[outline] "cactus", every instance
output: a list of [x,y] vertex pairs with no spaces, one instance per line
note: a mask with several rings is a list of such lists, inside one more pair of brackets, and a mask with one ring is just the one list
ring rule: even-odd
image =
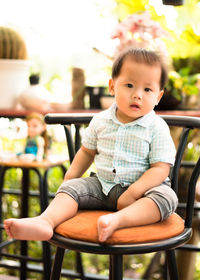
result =
[[27,57],[27,52],[26,45],[24,40],[19,33],[12,29],[8,27],[2,26],[0,26],[0,59],[26,59]]

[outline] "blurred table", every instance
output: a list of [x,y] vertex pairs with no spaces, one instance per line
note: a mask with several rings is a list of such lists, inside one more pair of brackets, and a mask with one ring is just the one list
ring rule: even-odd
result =
[[[41,211],[43,212],[47,206],[48,204],[48,186],[47,179],[48,173],[51,168],[56,167],[58,166],[62,168],[64,174],[66,170],[64,166],[63,165],[63,161],[58,161],[52,162],[47,160],[39,161],[34,161],[28,162],[15,159],[11,160],[5,160],[0,159],[0,166],[1,170],[0,179],[0,188],[3,189],[4,179],[5,174],[8,169],[14,168],[18,168],[22,169],[22,208],[21,217],[27,217],[28,213],[28,202],[29,180],[29,171],[32,170],[36,173],[39,179],[39,185],[40,201]],[[40,169],[44,169],[44,173],[43,176],[40,170]]]
[[[6,109],[0,109],[0,117],[15,118],[24,118],[29,114],[33,112],[36,112],[36,110],[24,110]],[[69,110],[59,111],[38,111],[38,113],[45,115],[49,113],[76,113],[93,112],[98,112],[102,110],[98,109],[100,110],[88,110],[82,109],[78,110],[68,109]]]
[[[31,194],[29,190],[30,176],[30,171],[33,170],[37,174],[39,181],[39,190],[35,196],[38,196],[40,200],[40,209],[42,213],[45,210],[48,204],[48,199],[49,197],[47,177],[50,169],[58,166],[62,169],[63,173],[63,178],[66,171],[62,161],[52,162],[45,160],[38,162],[37,161],[27,162],[15,159],[7,161],[0,159],[0,214],[0,221],[2,224],[2,194],[13,194],[21,196],[21,208],[20,210],[21,214],[21,218],[28,217],[28,211],[29,207],[28,203],[29,197]],[[21,191],[13,190],[3,190],[5,176],[7,169],[18,168],[22,169],[22,174]],[[27,241],[21,241],[19,258],[20,262],[20,279],[23,280],[27,279],[27,262],[31,260],[36,261],[35,259],[31,259],[28,255],[28,248]],[[51,267],[51,251],[48,242],[42,242],[43,250],[43,256],[41,261],[43,264],[43,279],[49,279],[50,275]],[[2,241],[2,237],[0,234],[0,241]],[[0,255],[5,255],[2,251]],[[41,170],[44,170],[43,175]]]
[[[0,109],[0,117],[17,118],[24,118],[34,110],[23,110],[5,109]],[[174,115],[191,116],[200,117],[200,110],[167,110],[163,111],[156,111],[157,114],[164,115]],[[40,113],[44,115],[48,114],[49,113],[72,113],[96,113],[101,111],[101,109],[91,109],[93,110],[85,109],[79,109],[75,110],[71,109],[68,109],[64,111],[37,111]]]

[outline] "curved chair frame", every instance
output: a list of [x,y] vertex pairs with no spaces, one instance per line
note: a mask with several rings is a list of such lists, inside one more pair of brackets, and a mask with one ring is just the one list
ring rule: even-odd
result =
[[[180,234],[172,238],[155,242],[141,244],[109,245],[88,242],[66,238],[55,233],[49,242],[57,246],[57,250],[54,262],[54,266],[52,270],[51,279],[55,280],[59,279],[65,249],[69,249],[78,252],[85,252],[95,254],[99,254],[110,255],[110,263],[109,280],[123,280],[122,261],[122,256],[128,254],[141,254],[161,251],[165,251],[170,279],[178,279],[178,275],[175,256],[175,249],[181,246],[190,239],[192,232],[192,221],[194,205],[196,183],[200,173],[200,160],[199,158],[194,167],[188,186],[188,191],[186,204],[185,227],[184,231]],[[172,187],[177,193],[178,189],[178,175],[182,159],[187,143],[190,130],[195,128],[200,129],[200,118],[179,116],[167,116],[161,116],[168,124],[170,126],[175,126],[183,128],[182,134],[180,138],[179,145],[177,151],[175,163],[171,173]],[[88,124],[92,117],[92,114],[47,114],[44,120],[49,124],[56,124],[69,125],[74,124],[78,126],[82,124]],[[74,151],[72,139],[69,130],[65,128],[67,135],[67,141],[71,159],[72,160],[74,155]],[[86,279],[84,275],[80,275],[79,279]]]

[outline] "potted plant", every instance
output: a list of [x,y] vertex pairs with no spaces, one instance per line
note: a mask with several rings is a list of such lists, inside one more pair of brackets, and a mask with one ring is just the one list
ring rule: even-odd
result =
[[27,50],[26,45],[24,40],[19,33],[10,27],[0,26],[0,109],[11,109],[15,108],[17,102],[17,98],[20,93],[26,88],[29,83],[28,80],[29,72],[29,68],[30,64],[27,59]]
[[199,106],[199,90],[197,82],[198,82],[199,78],[199,74],[189,74],[190,70],[189,67],[183,67],[185,68],[181,68],[178,72],[174,71],[170,71],[169,74],[169,79],[165,89],[165,92],[160,102],[156,108],[156,110],[163,110],[186,109],[197,109]]

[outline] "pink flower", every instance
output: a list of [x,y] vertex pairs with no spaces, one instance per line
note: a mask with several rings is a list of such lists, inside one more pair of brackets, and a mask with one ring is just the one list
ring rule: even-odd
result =
[[134,14],[128,17],[123,21],[117,25],[111,36],[112,39],[118,39],[119,43],[116,49],[116,53],[123,50],[123,49],[131,46],[140,47],[151,47],[152,44],[154,48],[155,47],[155,43],[157,44],[161,37],[166,36],[164,37],[168,36],[168,33],[160,26],[158,22],[153,21],[150,16],[149,12],[145,12],[140,14]]
[[122,39],[120,38],[126,37],[126,28],[123,28],[125,27],[121,24],[118,24],[115,30],[111,33],[111,38],[113,39],[117,39],[115,38]]

